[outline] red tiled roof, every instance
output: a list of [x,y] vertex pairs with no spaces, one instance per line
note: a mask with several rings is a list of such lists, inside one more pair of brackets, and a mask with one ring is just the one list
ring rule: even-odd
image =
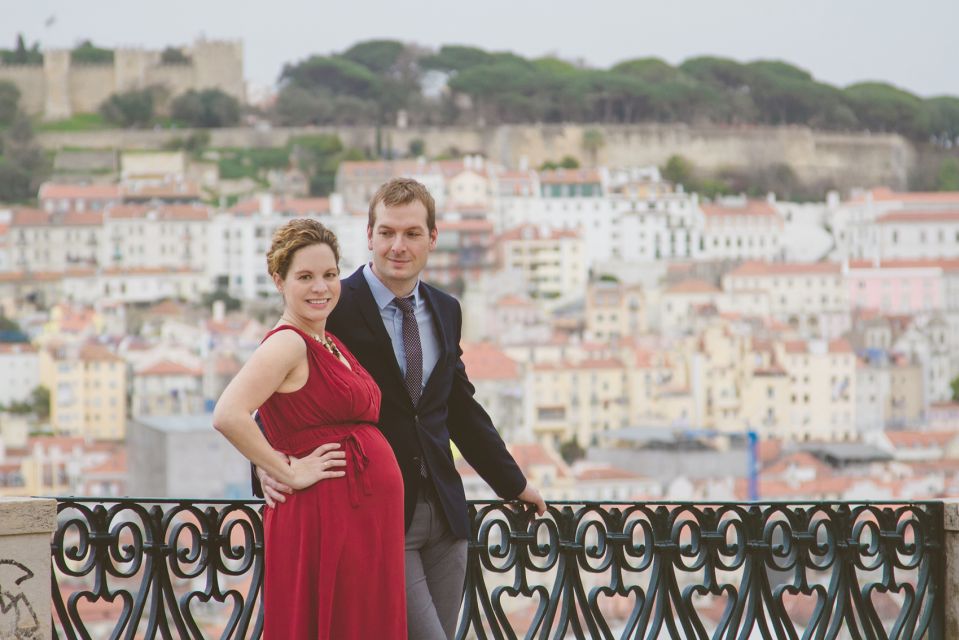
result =
[[600,173],[593,169],[557,169],[555,170],[546,170],[538,172],[541,184],[584,184],[601,183]]
[[31,208],[20,208],[13,210],[11,222],[11,226],[41,226],[48,225],[51,220],[51,214],[43,210]]
[[5,354],[17,355],[22,354],[36,353],[36,348],[29,343],[0,343],[0,355]]
[[829,353],[853,353],[854,351],[852,346],[849,341],[843,338],[836,339],[829,342]]
[[209,220],[210,216],[210,209],[202,205],[166,205],[159,208],[158,213],[158,218],[163,220],[186,221],[202,221]]
[[800,451],[785,456],[780,458],[768,466],[763,468],[761,473],[767,477],[777,476],[785,473],[791,466],[796,467],[812,467],[816,472],[816,477],[822,477],[835,475],[830,467],[808,452]]
[[856,260],[848,262],[850,269],[917,269],[940,268],[944,271],[959,271],[959,259],[919,259],[915,260],[882,260],[877,264],[871,260]]
[[103,214],[100,212],[69,212],[64,215],[60,222],[64,226],[99,226],[103,224]]
[[753,276],[800,276],[818,274],[832,274],[839,275],[841,271],[841,265],[837,263],[826,262],[808,263],[770,263],[754,261],[744,263],[727,274],[732,277]]
[[611,358],[596,358],[594,359],[587,359],[577,362],[571,362],[567,361],[559,362],[545,362],[534,365],[535,370],[539,371],[583,369],[620,369],[624,367],[623,361]]
[[903,210],[889,213],[878,217],[876,221],[878,224],[897,223],[959,223],[959,210],[947,211],[911,211]]
[[636,472],[609,465],[599,466],[595,465],[591,465],[587,467],[574,469],[575,479],[583,482],[594,481],[623,480],[633,480],[645,478],[644,476]]
[[503,241],[526,240],[553,240],[567,238],[580,238],[580,233],[576,230],[556,229],[548,228],[544,229],[535,225],[522,225],[506,231],[499,236],[498,240]]
[[802,354],[808,352],[808,347],[806,341],[796,340],[785,341],[784,346],[786,353],[795,354]]
[[558,477],[569,477],[570,470],[567,464],[560,458],[546,449],[541,443],[515,443],[506,446],[519,466],[525,470],[534,465],[538,466],[543,465],[556,467]]
[[[871,190],[872,200],[878,202],[899,201],[914,204],[938,204],[959,203],[959,192],[897,192],[887,187],[879,187]],[[868,194],[862,194],[851,200],[854,202],[864,202]]]
[[120,198],[120,186],[111,184],[89,184],[83,185],[46,182],[41,185],[38,196],[40,200],[51,199],[87,199],[92,200],[97,199],[101,200],[116,199]]
[[169,360],[162,360],[146,368],[136,372],[136,376],[163,376],[180,375],[198,377],[202,376],[202,372]]
[[153,208],[147,205],[116,205],[108,208],[107,215],[110,219],[127,219],[144,218]]
[[127,456],[127,452],[125,448],[121,448],[108,458],[101,464],[83,469],[83,476],[94,475],[120,475],[125,476],[128,471]]
[[943,447],[959,436],[959,432],[953,431],[899,431],[887,430],[885,433],[891,444],[896,448]]
[[144,185],[133,188],[131,187],[124,187],[123,194],[124,198],[143,199],[155,198],[160,199],[168,198],[172,199],[195,198],[200,198],[200,189],[196,184],[190,183],[184,183],[180,184]]
[[495,307],[535,307],[531,300],[526,299],[514,294],[509,294],[500,298],[496,302]]
[[779,215],[771,204],[764,200],[748,200],[743,206],[712,204],[705,204],[701,205],[701,209],[706,216],[747,216],[756,217],[760,216],[779,217]]
[[491,343],[462,343],[463,354],[462,358],[468,375],[472,380],[517,380],[519,376],[519,365]]
[[710,293],[720,293],[720,289],[708,282],[700,279],[688,279],[674,285],[665,291],[668,294],[687,294]]
[[100,361],[123,362],[123,359],[116,355],[105,346],[96,344],[87,344],[82,347],[79,354],[81,360],[86,361]]
[[[274,212],[291,214],[301,216],[312,214],[330,213],[330,204],[328,198],[291,198],[275,197],[271,206]],[[230,213],[245,215],[255,214],[261,211],[263,202],[260,197],[252,197],[237,203],[234,207],[229,209]]]
[[146,314],[150,316],[182,316],[185,310],[185,306],[173,300],[165,300],[148,308]]

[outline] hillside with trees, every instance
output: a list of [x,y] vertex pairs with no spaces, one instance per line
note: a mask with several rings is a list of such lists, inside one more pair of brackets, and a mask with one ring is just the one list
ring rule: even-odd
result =
[[898,133],[912,140],[949,148],[959,139],[959,97],[944,96],[925,99],[883,82],[863,82],[840,88],[819,81],[803,69],[782,61],[762,60],[745,63],[718,57],[695,57],[673,66],[657,58],[640,58],[620,62],[607,69],[590,68],[553,57],[529,59],[509,52],[491,52],[473,47],[445,45],[437,51],[392,40],[374,40],[356,44],[339,54],[313,56],[284,67],[279,78],[280,91],[272,117],[280,125],[387,125],[395,123],[401,110],[412,125],[547,123],[592,123],[625,124],[652,122],[727,125],[803,125],[822,130]]

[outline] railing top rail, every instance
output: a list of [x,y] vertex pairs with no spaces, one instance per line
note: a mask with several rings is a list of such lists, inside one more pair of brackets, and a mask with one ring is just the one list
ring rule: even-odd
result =
[[[853,505],[898,506],[916,505],[925,506],[944,506],[945,500],[892,500],[874,499],[852,500],[761,500],[755,501],[677,500],[619,501],[572,500],[548,501],[549,506],[612,506],[635,505],[664,506],[762,506]],[[185,503],[219,505],[240,504],[263,504],[264,500],[257,498],[225,499],[211,499],[184,497],[177,498],[161,497],[137,497],[131,496],[115,497],[46,495],[33,497],[47,499],[54,499],[60,502],[85,502],[106,503],[133,502],[155,504],[180,504]],[[494,505],[512,502],[496,499],[488,500],[468,500],[471,505]]]

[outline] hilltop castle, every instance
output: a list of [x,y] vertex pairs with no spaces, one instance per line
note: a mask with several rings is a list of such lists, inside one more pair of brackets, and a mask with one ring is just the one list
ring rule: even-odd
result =
[[20,107],[29,114],[41,114],[47,121],[68,118],[75,114],[96,112],[102,102],[115,93],[159,85],[166,88],[170,99],[191,89],[217,88],[245,103],[242,42],[236,41],[209,41],[201,39],[182,50],[188,59],[184,63],[170,64],[162,62],[160,51],[131,48],[115,48],[113,62],[105,64],[77,64],[72,62],[70,49],[45,50],[43,65],[0,65],[0,81],[13,82],[21,92]]

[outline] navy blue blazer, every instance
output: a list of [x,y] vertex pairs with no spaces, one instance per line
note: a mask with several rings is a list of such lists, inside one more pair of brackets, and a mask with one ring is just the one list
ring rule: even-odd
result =
[[[410,527],[421,482],[432,482],[453,534],[459,538],[467,538],[470,530],[462,481],[455,468],[450,446],[452,440],[466,460],[501,498],[515,499],[526,486],[526,479],[509,452],[487,413],[474,398],[474,388],[467,377],[460,346],[462,313],[458,300],[423,282],[420,290],[431,310],[440,344],[439,358],[415,407],[412,403],[379,310],[361,268],[342,281],[340,300],[327,320],[327,329],[341,340],[376,381],[382,392],[382,403],[378,426],[392,447],[404,479],[405,527]],[[430,478],[424,481],[419,472],[419,458],[425,459]]]

